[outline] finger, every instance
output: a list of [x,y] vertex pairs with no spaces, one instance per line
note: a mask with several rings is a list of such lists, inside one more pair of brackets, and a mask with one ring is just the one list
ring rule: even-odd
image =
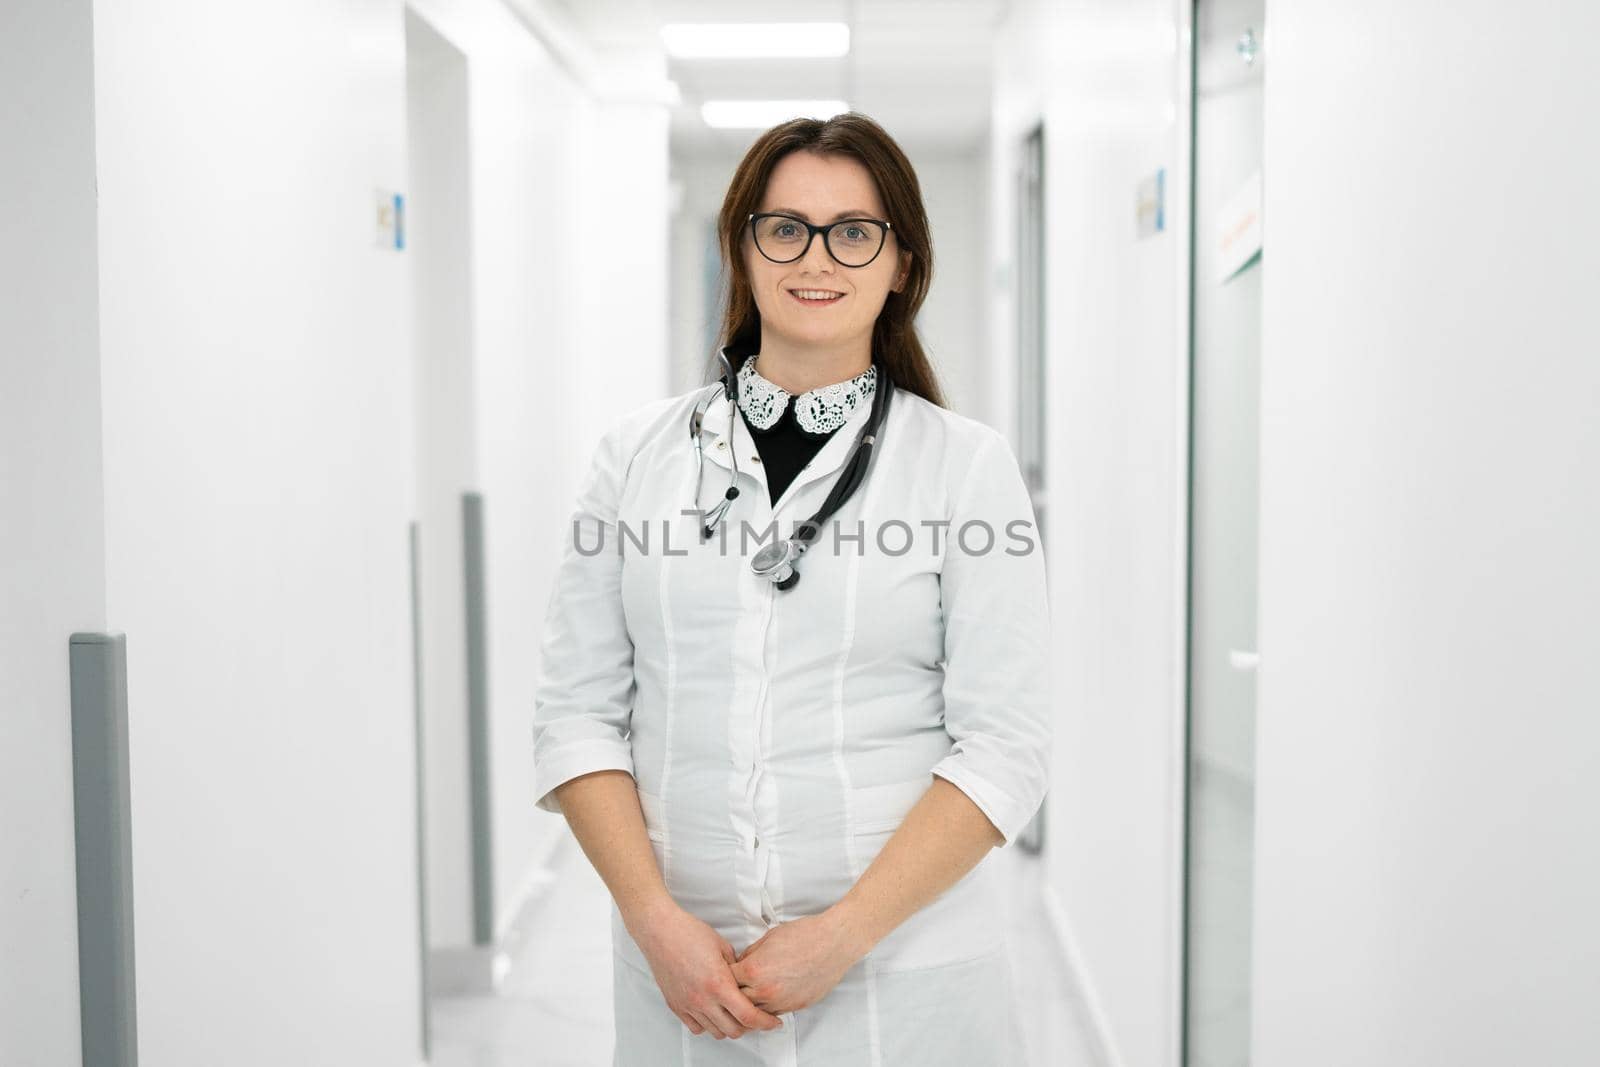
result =
[[740,1024],[749,1029],[774,1029],[783,1024],[775,1015],[756,1005],[745,992],[745,987],[736,987],[722,998],[722,1006],[736,1018]]
[[727,1036],[734,1038],[740,1037],[750,1028],[743,1025],[724,1005],[714,1004],[711,1008],[711,1012],[716,1021]]
[[710,1033],[719,1040],[727,1036],[715,1023],[707,1013],[690,1009],[691,1013],[701,1026],[704,1031]]
[[753,1006],[749,1011],[735,1017],[749,1029],[771,1030],[781,1028],[783,1022],[778,1017],[758,1006]]
[[704,1027],[690,1014],[686,1011],[678,1011],[674,1013],[692,1033],[697,1035],[704,1032]]

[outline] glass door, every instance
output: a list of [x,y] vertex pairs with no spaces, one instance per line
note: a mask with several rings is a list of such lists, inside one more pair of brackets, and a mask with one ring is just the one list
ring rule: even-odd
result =
[[1253,860],[1260,331],[1263,265],[1260,253],[1264,0],[1196,0],[1194,23],[1194,132],[1191,291],[1191,357],[1190,598],[1188,673],[1188,779],[1185,883],[1184,1063],[1189,1067],[1240,1067],[1250,1060],[1252,881]]
[[[1044,432],[1047,403],[1044,349],[1044,243],[1045,231],[1043,181],[1044,151],[1042,126],[1035,127],[1023,143],[1017,174],[1017,286],[1016,290],[1018,459],[1039,528],[1034,532],[1038,551],[1044,552],[1044,530],[1046,523],[1046,444]],[[1042,850],[1046,806],[1042,806],[1017,840],[1017,844],[1032,854]]]

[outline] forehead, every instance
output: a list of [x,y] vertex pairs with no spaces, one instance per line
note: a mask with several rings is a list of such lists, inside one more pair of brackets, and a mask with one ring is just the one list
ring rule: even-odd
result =
[[864,211],[879,217],[884,212],[878,191],[870,173],[864,165],[852,157],[832,155],[824,156],[802,150],[790,153],[777,163],[770,175],[762,202],[762,211],[779,204],[805,211],[813,221],[830,218],[843,211]]

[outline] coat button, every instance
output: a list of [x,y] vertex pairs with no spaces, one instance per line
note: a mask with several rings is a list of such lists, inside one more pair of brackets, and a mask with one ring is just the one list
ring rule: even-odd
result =
[[717,444],[717,448],[722,449],[726,449],[726,441],[719,441]]

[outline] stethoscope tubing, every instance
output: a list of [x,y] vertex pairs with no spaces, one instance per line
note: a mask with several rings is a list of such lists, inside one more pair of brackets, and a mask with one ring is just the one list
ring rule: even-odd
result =
[[[752,558],[751,566],[756,573],[769,578],[779,590],[791,588],[800,578],[795,565],[819,534],[822,523],[849,499],[867,475],[875,445],[880,438],[894,384],[880,363],[878,377],[879,385],[874,394],[871,414],[853,446],[843,472],[817,512],[798,527],[794,535],[765,547]],[[700,438],[704,412],[720,388],[729,400],[729,440],[733,435],[734,421],[738,415],[738,382],[727,347],[718,351],[724,372],[722,379],[695,407],[690,420],[690,441],[696,457],[695,508],[697,512],[703,478],[704,452]],[[730,450],[732,465],[729,486],[716,506],[705,514],[708,520],[701,528],[701,541],[708,540],[739,494],[736,450]]]

